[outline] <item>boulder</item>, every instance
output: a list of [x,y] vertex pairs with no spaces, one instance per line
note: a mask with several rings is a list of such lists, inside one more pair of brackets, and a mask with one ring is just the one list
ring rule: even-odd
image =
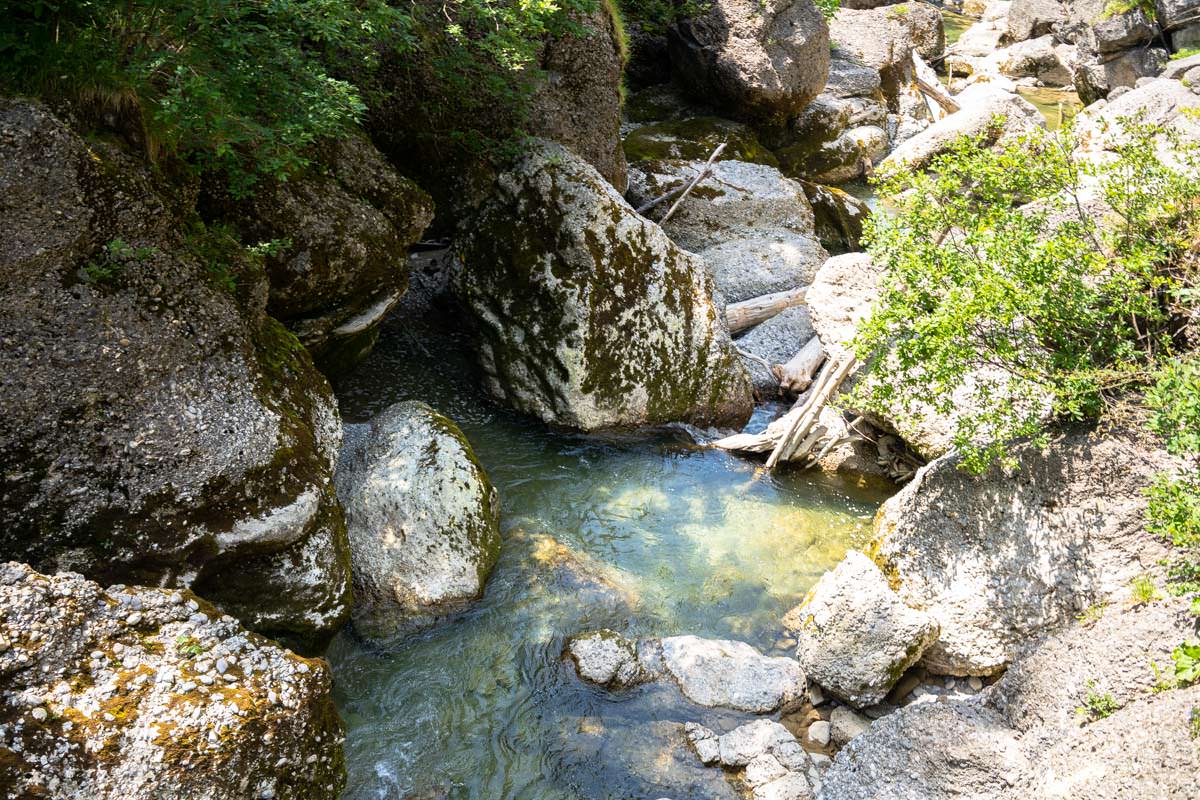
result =
[[687,698],[700,705],[727,708],[754,713],[765,713],[790,707],[799,703],[805,696],[805,677],[797,663],[789,658],[764,656],[748,644],[727,640],[712,640],[687,635],[665,638],[660,641],[661,661],[666,674],[673,678]]
[[711,274],[716,289],[727,303],[740,302],[764,295],[793,289],[809,284],[822,264],[828,259],[828,253],[813,236],[796,234],[785,230],[729,240],[698,252]]
[[607,688],[618,689],[635,685],[648,678],[639,661],[635,643],[610,630],[601,630],[572,638],[567,645],[566,651],[573,661],[580,678]]
[[1163,32],[1170,34],[1173,47],[1177,52],[1200,45],[1200,0],[1156,0],[1154,20]]
[[0,100],[0,173],[5,223],[0,229],[0,362],[4,414],[0,421],[0,461],[4,462],[0,555],[28,562],[42,571],[74,570],[96,580],[190,587],[252,628],[314,649],[341,625],[349,611],[349,569],[344,524],[331,479],[341,434],[333,395],[300,343],[265,312],[266,281],[237,244],[200,225],[184,199],[159,182],[145,164],[110,144],[86,141],[39,104]]
[[775,156],[761,144],[752,130],[744,124],[709,116],[662,121],[632,129],[624,138],[623,144],[626,156],[631,163],[641,161],[677,160],[705,162],[722,142],[726,146],[719,158],[775,166]]
[[938,637],[938,625],[930,614],[907,607],[889,586],[882,572],[868,557],[857,551],[850,551],[834,569],[823,576],[799,607],[790,614],[798,623],[795,634],[798,641],[796,657],[807,677],[832,694],[860,708],[882,702],[901,675],[917,662],[924,650]]
[[867,316],[879,296],[882,273],[867,253],[849,253],[829,258],[817,273],[807,291],[805,300],[811,316],[813,328],[831,357],[839,357],[848,353],[860,320]]
[[1055,28],[1068,20],[1068,5],[1061,0],[1013,0],[1007,14],[1007,32],[1010,39],[1015,42],[1020,42],[1051,34]]
[[1074,46],[1057,44],[1053,36],[1048,35],[1014,44],[998,54],[1000,73],[1011,78],[1033,78],[1048,86],[1063,87],[1073,86],[1075,51]]
[[596,171],[559,145],[536,142],[519,162],[499,179],[493,194],[459,244],[465,268],[458,277],[455,289],[474,317],[480,340],[480,359],[489,391],[512,406],[549,422],[586,430],[677,421],[740,428],[752,410],[751,386],[728,335],[722,313],[712,298],[712,284],[699,259],[674,245],[660,229],[637,214]]
[[72,572],[46,577],[20,563],[0,565],[0,781],[9,797],[51,797],[69,800],[234,800],[269,797],[294,800],[338,796],[344,786],[343,729],[332,700],[330,670],[324,661],[305,659],[245,629],[187,591],[115,585],[106,590]]
[[746,643],[729,640],[713,640],[687,635],[634,642],[610,631],[603,630],[573,637],[566,650],[576,663],[577,672],[586,680],[613,688],[620,688],[651,680],[671,679],[686,699],[698,705],[750,713],[766,713],[791,710],[805,698],[805,678],[796,662],[790,658],[765,656]]
[[[736,340],[737,347],[758,357],[773,365],[784,364],[799,352],[803,346],[814,334],[807,309],[801,305],[785,309],[775,316],[756,326]],[[777,397],[779,393],[779,379],[758,362],[746,360],[755,389],[763,397]]]
[[620,134],[622,77],[626,58],[622,33],[612,3],[602,2],[589,12],[576,11],[568,15],[576,28],[547,39],[538,57],[542,77],[532,98],[526,124],[526,133],[560,143],[589,163],[621,193],[627,188],[626,162]]
[[1162,128],[1185,142],[1200,144],[1200,120],[1195,116],[1200,108],[1200,96],[1193,93],[1178,80],[1159,79],[1140,86],[1112,100],[1099,109],[1090,108],[1081,113],[1077,123],[1083,141],[1082,148],[1086,151],[1098,151],[1108,148],[1115,141],[1120,141],[1111,134],[1119,129],[1121,119],[1138,118],[1141,124]]
[[295,333],[327,375],[345,372],[359,362],[375,343],[380,323],[407,288],[407,250],[421,235],[433,217],[433,202],[419,187],[397,174],[365,136],[358,134],[338,138],[324,147],[312,167],[286,181],[265,181],[244,198],[215,200],[243,242],[269,244],[264,259],[270,284],[267,311]]
[[1013,734],[996,713],[975,704],[960,702],[933,702],[910,705],[875,722],[869,730],[853,739],[837,754],[830,769],[825,773],[820,796],[826,800],[867,800],[881,797],[932,800],[969,797],[975,800],[1004,800],[1021,795],[1009,794],[1029,765]]
[[840,188],[805,182],[804,187],[814,214],[814,227],[817,238],[829,253],[838,254],[859,250],[863,227],[871,212],[869,206],[863,201]]
[[1014,472],[995,466],[979,477],[960,469],[957,455],[943,456],[920,470],[915,479],[884,504],[877,517],[871,552],[904,602],[931,614],[941,626],[940,638],[925,651],[921,661],[934,673],[956,675],[991,675],[1003,670],[1027,640],[1059,628],[1092,604],[1125,591],[1131,578],[1152,570],[1165,553],[1164,546],[1144,532],[1145,489],[1157,472],[1172,468],[1173,460],[1143,434],[1116,430],[1109,433],[1074,431],[1043,451],[1028,445],[1013,449]]
[[458,426],[422,402],[410,401],[392,405],[365,425],[348,426],[336,480],[337,491],[344,508],[349,539],[355,601],[353,616],[356,631],[370,638],[384,638],[429,625],[439,617],[458,611],[481,594],[501,550],[497,493]]
[[1159,77],[1177,80],[1183,80],[1188,73],[1195,69],[1200,68],[1200,53],[1182,58],[1172,59],[1163,70]]
[[1119,51],[1113,54],[1099,55],[1085,47],[1079,47],[1079,60],[1074,79],[1074,86],[1082,102],[1087,105],[1107,96],[1113,89],[1134,87],[1141,78],[1157,76],[1168,62],[1169,55],[1165,48],[1153,46],[1140,46],[1132,49]]
[[669,28],[669,50],[675,79],[693,95],[717,106],[726,116],[753,121],[783,119],[797,112],[823,89],[829,69],[829,30],[820,11],[811,0],[715,0],[699,14],[678,21]]
[[830,36],[834,42],[864,65],[878,72],[882,91],[892,111],[899,112],[900,95],[913,92],[913,51],[917,52],[926,61],[940,57],[945,49],[945,36],[941,13],[937,8],[921,3],[903,3],[866,10],[840,8],[830,26]]
[[[728,160],[714,163],[710,176],[700,183],[678,207],[663,229],[677,245],[694,252],[739,239],[778,232],[812,237],[814,229],[813,213],[801,183],[784,176],[778,169],[765,165]],[[631,170],[629,200],[636,207],[691,182],[704,168],[703,162],[656,161],[640,163]]]
[[985,84],[973,84],[955,97],[961,106],[960,110],[936,122],[892,151],[882,163],[900,165],[911,170],[924,169],[939,155],[948,151],[953,144],[963,137],[978,137],[985,146],[1008,140],[1039,127],[1045,128],[1045,120],[1036,107],[1015,93]]

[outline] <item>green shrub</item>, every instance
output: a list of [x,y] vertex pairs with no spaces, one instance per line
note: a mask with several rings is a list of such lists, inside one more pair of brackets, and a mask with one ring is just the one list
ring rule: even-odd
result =
[[1152,578],[1148,575],[1142,575],[1133,579],[1130,584],[1131,596],[1135,604],[1144,604],[1159,598],[1159,594]]
[[1179,555],[1168,563],[1168,590],[1175,594],[1200,593],[1200,361],[1193,357],[1164,365],[1155,384],[1147,393],[1146,402],[1152,412],[1151,428],[1163,437],[1169,452],[1185,459],[1186,470],[1180,475],[1159,474],[1148,489],[1147,529],[1177,549]]
[[1175,665],[1175,672],[1174,677],[1178,686],[1185,687],[1200,680],[1200,642],[1193,642],[1180,644],[1172,653],[1172,659]]
[[[1033,133],[991,150],[984,142],[965,138],[933,162],[928,173],[913,174],[903,169],[882,170],[876,181],[881,198],[895,208],[895,215],[873,215],[865,235],[873,259],[884,271],[881,299],[872,315],[860,325],[855,350],[867,368],[850,401],[858,408],[902,417],[922,414],[924,403],[947,415],[962,401],[954,392],[966,390],[978,414],[958,416],[954,440],[967,468],[977,472],[1005,456],[1011,439],[1046,435],[1040,398],[1049,398],[1051,415],[1061,421],[1097,418],[1110,398],[1147,381],[1160,363],[1174,355],[1174,317],[1170,302],[1187,281],[1175,268],[1197,231],[1199,186],[1186,172],[1200,164],[1194,147],[1175,146],[1180,169],[1157,158],[1155,137],[1163,133],[1127,120],[1110,147],[1117,157],[1101,165],[1072,158],[1077,141],[1072,130]],[[1090,185],[1115,212],[1109,224],[1075,212]],[[973,387],[966,379],[984,375]]]
[[661,34],[673,23],[698,16],[708,11],[712,4],[707,0],[682,0],[678,3],[673,0],[619,0],[619,8],[626,21],[637,26],[646,33]]
[[1095,682],[1090,679],[1086,683],[1086,693],[1083,706],[1077,708],[1076,712],[1092,720],[1096,720],[1106,718],[1119,710],[1120,706],[1110,692],[1098,692]]

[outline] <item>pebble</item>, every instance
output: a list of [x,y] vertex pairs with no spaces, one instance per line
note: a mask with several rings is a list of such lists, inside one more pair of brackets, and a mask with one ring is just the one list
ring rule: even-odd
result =
[[48,715],[46,709],[40,706],[34,708],[31,712],[32,717],[39,722],[45,721]]
[[823,747],[829,744],[831,733],[831,726],[830,722],[824,720],[820,720],[812,723],[808,729],[807,735],[809,740]]
[[200,683],[206,686],[210,686],[215,682],[212,676],[207,674],[203,674],[199,678]]
[[218,674],[224,675],[228,668],[228,661],[224,658],[218,658],[215,663],[215,668]]
[[970,676],[967,681],[968,686],[974,691],[980,691],[983,687],[983,682],[978,676]]

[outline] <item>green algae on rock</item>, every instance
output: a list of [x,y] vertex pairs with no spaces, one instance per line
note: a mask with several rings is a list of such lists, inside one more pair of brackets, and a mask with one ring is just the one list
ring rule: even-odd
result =
[[324,661],[304,659],[243,628],[187,591],[113,585],[107,590],[70,572],[47,578],[20,563],[0,564],[0,694],[0,785],[20,796],[88,800],[234,800],[269,797],[278,800],[321,800],[338,796],[344,784],[343,727],[331,699],[331,675]]
[[456,279],[456,290],[473,314],[480,340],[479,355],[488,390],[511,405],[551,423],[587,430],[683,421],[703,425],[741,426],[752,410],[752,389],[712,295],[712,283],[698,258],[674,246],[659,227],[639,216],[595,170],[559,145],[537,141],[514,168],[500,177],[494,195],[484,206],[459,246],[465,268]]

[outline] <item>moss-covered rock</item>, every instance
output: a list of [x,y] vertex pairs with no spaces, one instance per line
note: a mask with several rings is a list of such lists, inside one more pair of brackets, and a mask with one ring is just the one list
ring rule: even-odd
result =
[[686,421],[704,425],[739,425],[747,419],[752,405],[750,382],[730,340],[722,313],[712,300],[712,282],[695,256],[675,247],[659,227],[639,216],[599,174],[563,147],[540,141],[505,175],[460,244],[464,265],[456,289],[474,316],[480,337],[480,357],[489,390],[515,407],[550,422],[582,429]]
[[389,407],[366,425],[348,426],[337,479],[338,491],[345,508],[351,548],[355,600],[354,627],[364,636],[381,639],[427,626],[440,617],[460,610],[479,596],[499,556],[501,543],[498,495],[463,434],[455,423],[421,402],[402,402]]
[[[331,391],[298,341],[265,312],[265,281],[253,258],[197,223],[186,202],[142,163],[113,146],[85,140],[38,104],[0,100],[0,190],[5,196],[4,223],[0,228],[0,366],[4,415],[0,416],[0,462],[4,462],[0,556],[23,560],[47,572],[70,569],[102,581],[203,587],[206,596],[260,629],[314,644],[337,628],[350,610],[341,512],[330,488],[341,429]],[[306,576],[286,569],[255,573],[249,565],[309,546],[315,536],[328,554]],[[248,572],[261,589],[262,604],[251,615],[229,576]]]
[[364,135],[351,135],[325,145],[311,168],[287,180],[266,182],[245,198],[212,197],[215,213],[229,220],[244,242],[261,244],[270,285],[268,311],[294,332],[327,374],[346,371],[368,352],[383,318],[407,287],[407,251],[429,224],[433,215],[432,199],[412,182],[398,175]]
[[0,564],[0,786],[8,797],[49,797],[73,800],[241,800],[270,797],[280,800],[333,800],[344,786],[343,729],[331,699],[331,675],[324,661],[305,659],[241,628],[236,622],[186,591],[116,585],[107,590],[70,572],[47,578],[20,563]]

